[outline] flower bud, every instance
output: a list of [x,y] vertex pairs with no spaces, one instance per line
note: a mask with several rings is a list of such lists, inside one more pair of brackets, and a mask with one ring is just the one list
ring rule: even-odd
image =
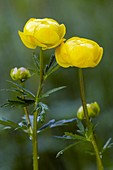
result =
[[[93,102],[95,103],[87,104],[88,116],[91,117],[95,117],[99,115],[100,109],[100,108],[97,102]],[[78,109],[77,114],[78,119],[82,120],[83,118],[84,120],[84,115],[83,106],[82,106]]]
[[56,48],[55,52],[55,56],[57,61],[59,65],[65,68],[69,67],[70,66],[74,66],[79,68],[83,68],[94,67],[99,64],[100,61],[102,57],[103,53],[103,48],[99,46],[96,42],[88,39],[76,37],[73,37],[69,39],[64,43],[64,41],[60,46]]
[[32,18],[28,20],[24,27],[23,32],[19,31],[18,32],[21,39],[24,45],[29,48],[34,49],[38,46],[41,47],[42,47],[43,50],[54,48],[56,47],[64,41],[64,38],[63,38],[66,32],[66,28],[64,24],[60,24],[56,21],[52,19],[48,18],[40,19]]
[[14,80],[20,80],[22,82],[26,80],[31,77],[31,75],[28,69],[24,68],[25,67],[20,67],[18,70],[16,66],[15,68],[11,69],[10,74],[11,78]]

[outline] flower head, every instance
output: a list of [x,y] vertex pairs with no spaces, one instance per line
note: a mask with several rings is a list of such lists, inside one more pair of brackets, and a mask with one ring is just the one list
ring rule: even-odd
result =
[[61,24],[61,25],[56,21],[52,19],[47,18],[41,19],[32,18],[28,20],[24,27],[23,32],[19,31],[18,32],[21,39],[25,46],[32,49],[35,49],[37,46],[42,47],[43,50],[50,49],[56,47],[65,40],[63,38],[66,32],[66,29],[64,24]]
[[75,37],[73,37],[69,39],[64,43],[64,42],[58,47],[56,49],[55,53],[56,59],[59,65],[66,68],[70,66],[74,66],[80,68],[95,67],[100,61],[102,57],[103,52],[103,48],[98,45],[97,43],[91,40],[83,38]]
[[11,69],[10,74],[10,75],[13,80],[17,80],[24,81],[28,79],[30,76],[31,78],[31,75],[28,69],[24,68],[25,67],[20,67],[18,70],[16,66],[15,68]]

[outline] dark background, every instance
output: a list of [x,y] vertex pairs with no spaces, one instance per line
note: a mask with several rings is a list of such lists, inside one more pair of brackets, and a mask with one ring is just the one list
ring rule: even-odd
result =
[[[18,30],[22,30],[25,23],[30,17],[43,18],[48,17],[56,20],[60,23],[64,23],[67,28],[66,38],[69,38],[73,36],[78,36],[91,39],[99,43],[104,49],[104,54],[101,63],[95,68],[85,69],[84,71],[86,91],[87,102],[97,101],[101,108],[101,115],[93,121],[97,123],[97,127],[96,129],[98,144],[100,148],[102,147],[108,138],[113,136],[113,57],[113,1],[109,0],[41,0],[0,0],[0,89],[9,88],[9,84],[5,81],[10,79],[9,73],[11,68],[23,66],[33,68],[32,54],[32,50],[26,48],[22,43],[18,35]],[[47,130],[39,135],[39,153],[40,157],[39,162],[40,170],[95,170],[95,157],[87,154],[85,152],[92,148],[87,144],[82,144],[67,151],[57,159],[55,158],[57,153],[71,142],[54,138],[53,135],[63,135],[64,130],[74,132],[76,127],[72,123],[69,126],[61,128],[56,128],[51,130]],[[46,89],[49,89],[64,85],[68,87],[67,88],[50,96],[45,102],[49,107],[48,115],[46,121],[55,118],[56,120],[65,119],[76,117],[76,111],[81,104],[79,91],[79,87],[77,69],[73,68],[67,69],[61,68],[49,78],[46,83]],[[20,131],[8,130],[3,131],[3,126],[0,126],[0,170],[32,170],[32,147],[31,142],[28,138],[28,136]],[[2,117],[19,122],[23,113],[22,109],[9,109],[0,109],[0,117]],[[103,163],[105,167],[105,170],[113,170],[113,147],[103,155]],[[36,84],[37,80],[34,75],[27,83],[27,87],[34,92],[36,92]],[[0,92],[0,102],[1,104],[5,103],[7,98],[11,97],[11,93]],[[55,51],[49,50],[47,53],[47,61],[49,58],[49,54]]]

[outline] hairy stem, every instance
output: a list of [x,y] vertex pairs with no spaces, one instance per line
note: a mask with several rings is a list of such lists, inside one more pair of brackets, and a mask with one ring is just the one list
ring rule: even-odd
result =
[[81,99],[84,112],[85,120],[87,128],[90,132],[90,141],[92,144],[95,152],[97,163],[98,170],[104,170],[102,163],[102,162],[98,148],[95,138],[94,133],[92,126],[92,122],[91,124],[88,114],[88,112],[86,102],[85,92],[84,85],[83,73],[81,68],[79,68],[79,79],[80,87]]

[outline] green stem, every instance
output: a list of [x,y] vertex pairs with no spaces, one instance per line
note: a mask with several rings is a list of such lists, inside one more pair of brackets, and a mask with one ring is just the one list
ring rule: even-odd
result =
[[[28,109],[27,107],[24,107],[24,111],[28,125],[30,138],[32,138],[33,131],[30,120],[29,116]],[[20,82],[20,84],[23,88],[25,86],[25,82]],[[25,96],[23,96],[23,99],[25,99]]]
[[90,124],[89,115],[88,117],[88,112],[86,104],[86,100],[85,93],[84,84],[83,73],[81,68],[79,68],[79,79],[80,87],[81,99],[83,108],[86,121],[86,124],[89,129]]
[[30,120],[27,107],[24,107],[24,111],[26,116],[27,123],[28,121],[29,133],[30,137],[32,138],[33,131]]
[[81,68],[79,68],[79,79],[80,87],[81,99],[84,112],[85,119],[87,128],[90,132],[90,141],[92,144],[95,152],[97,163],[98,170],[104,170],[102,163],[101,157],[99,156],[101,156],[99,152],[97,144],[95,139],[94,132],[92,127],[92,123],[91,123],[89,118],[88,113],[86,102],[85,92],[84,85],[83,73]]
[[[37,119],[39,112],[37,109],[34,113],[33,128],[33,141],[32,139],[33,145],[33,170],[38,170],[38,142],[37,127]],[[41,47],[40,49],[40,79],[38,88],[35,102],[35,108],[36,108],[39,102],[40,95],[42,90],[43,84],[43,53]]]
[[94,139],[94,135],[93,133],[92,140],[93,141],[91,141],[95,152],[97,164],[98,170],[104,170],[104,168],[102,164],[101,156],[98,149],[95,138]]

